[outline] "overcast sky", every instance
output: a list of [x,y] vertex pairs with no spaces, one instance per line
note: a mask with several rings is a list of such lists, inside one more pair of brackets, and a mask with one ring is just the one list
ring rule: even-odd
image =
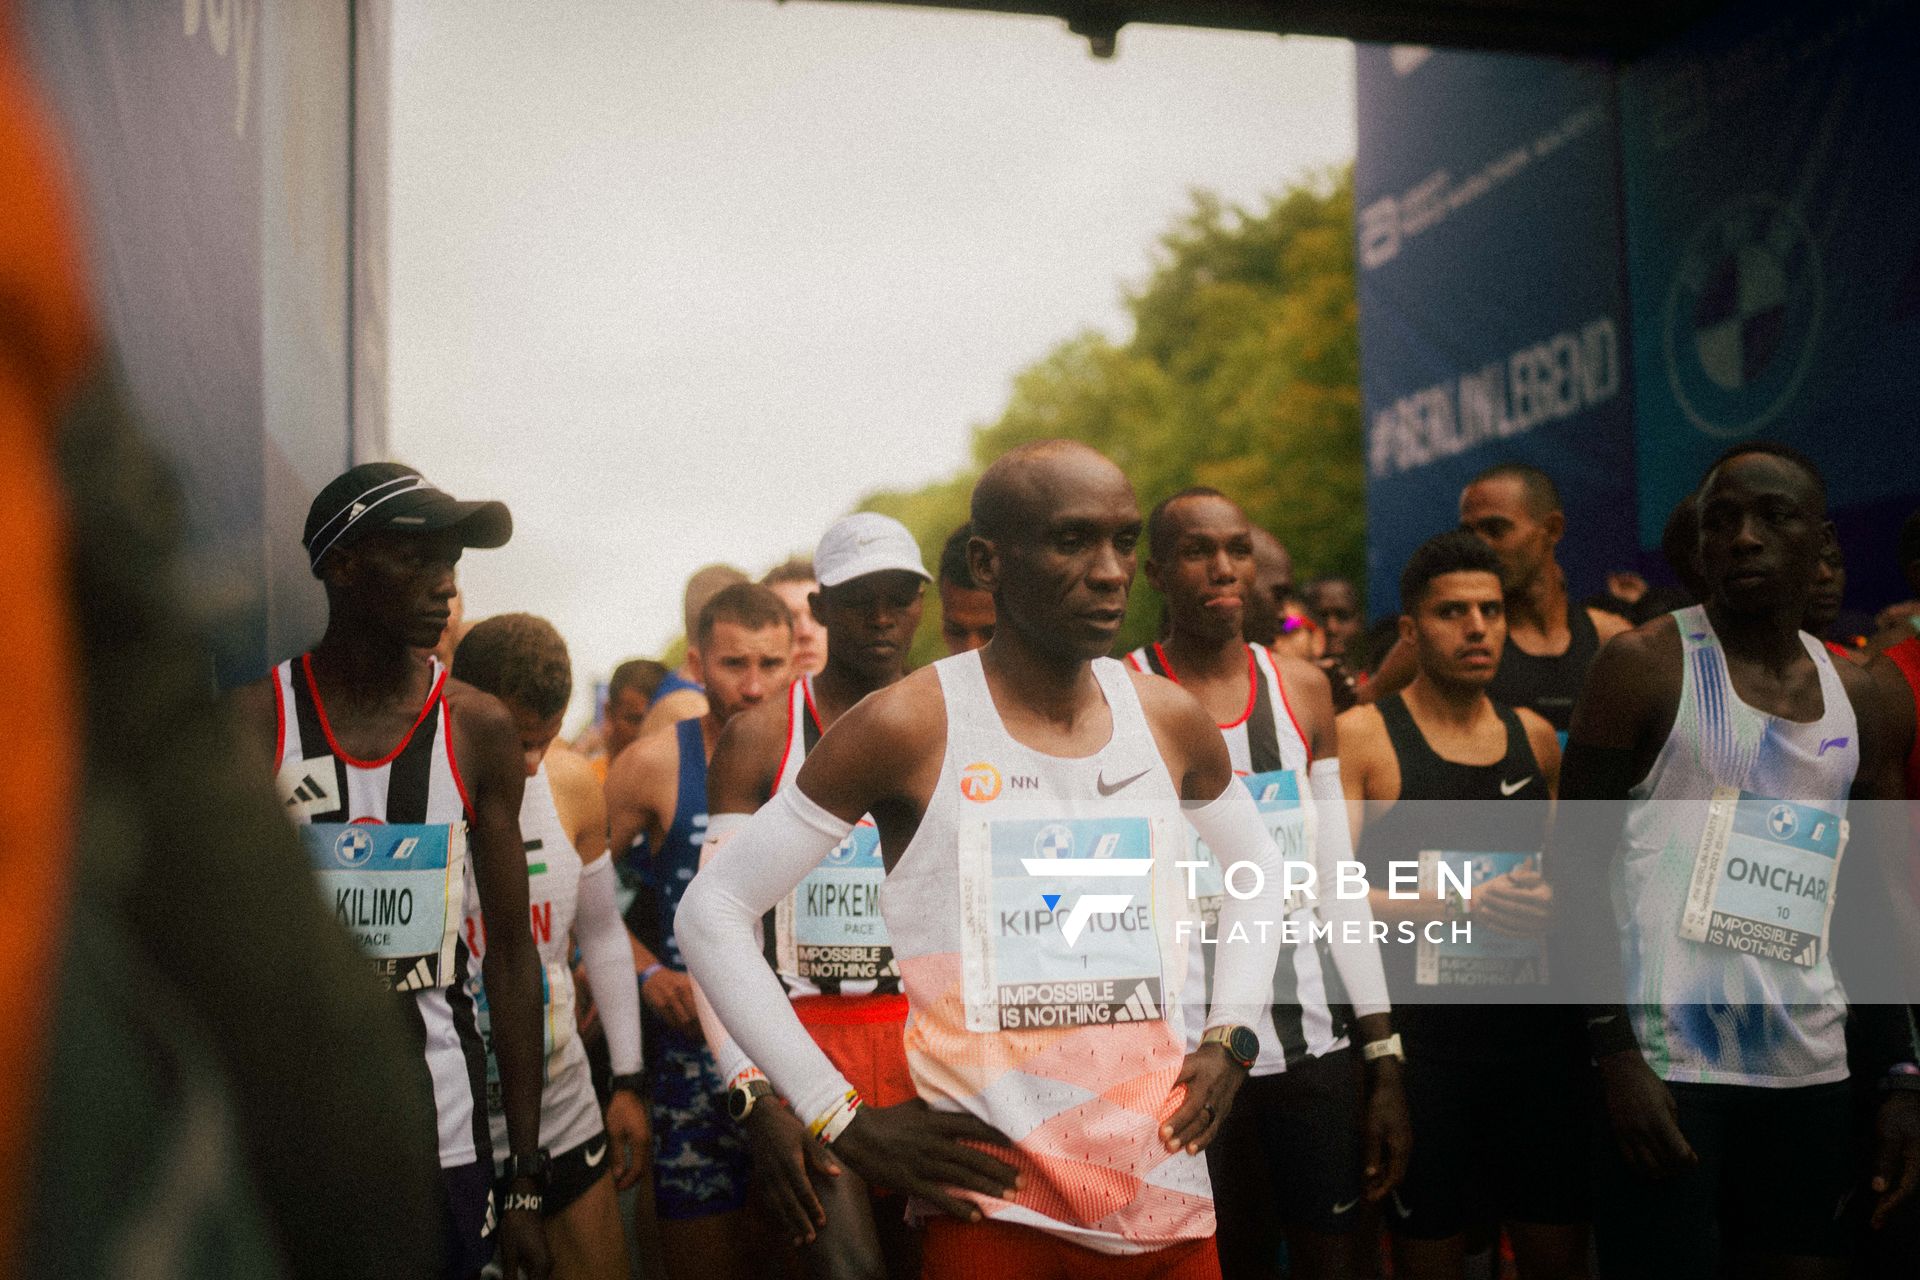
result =
[[392,449],[460,497],[502,497],[516,515],[513,543],[462,562],[469,617],[518,609],[548,616],[569,640],[580,687],[625,657],[659,652],[679,631],[680,587],[694,567],[721,558],[756,573],[812,542],[866,491],[936,480],[965,462],[970,427],[998,417],[1015,371],[1086,327],[1127,336],[1121,289],[1147,275],[1156,239],[1200,186],[1251,206],[1305,169],[1352,157],[1353,56],[1345,42],[1152,27],[1125,28],[1116,59],[1098,62],[1058,21],[809,0],[662,0],[557,6],[426,0],[396,5],[391,234]]

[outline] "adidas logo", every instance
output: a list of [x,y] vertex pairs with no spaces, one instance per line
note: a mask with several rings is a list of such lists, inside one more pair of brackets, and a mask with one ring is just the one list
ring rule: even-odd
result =
[[1143,980],[1138,983],[1121,1008],[1114,1015],[1114,1022],[1133,1022],[1157,1020],[1161,1017],[1148,982]]
[[395,990],[401,992],[427,990],[436,986],[434,968],[427,957],[420,957],[405,978],[395,985]]
[[330,793],[326,786],[308,773],[292,791],[285,802],[287,808],[329,798]]

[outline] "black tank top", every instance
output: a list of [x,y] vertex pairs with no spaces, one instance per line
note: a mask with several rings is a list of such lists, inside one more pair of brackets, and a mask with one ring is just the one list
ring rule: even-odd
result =
[[1566,651],[1558,656],[1538,656],[1525,653],[1508,638],[1503,647],[1496,674],[1487,691],[1494,702],[1510,707],[1525,707],[1541,715],[1564,738],[1570,724],[1572,710],[1588,670],[1599,650],[1599,636],[1587,608],[1569,601],[1567,622],[1571,636]]
[[[1516,711],[1496,701],[1493,706],[1506,731],[1506,749],[1500,761],[1487,765],[1466,765],[1442,759],[1430,746],[1398,692],[1377,702],[1401,773],[1400,797],[1391,808],[1363,828],[1358,855],[1374,888],[1387,887],[1390,862],[1414,863],[1423,849],[1474,852],[1531,852],[1543,848],[1548,784]],[[1479,988],[1419,986],[1415,978],[1416,944],[1395,932],[1382,950],[1396,1024],[1409,1041],[1409,1051],[1453,1060],[1498,1061],[1536,1054],[1549,1044],[1565,1047],[1578,1027],[1569,1010],[1480,1001]],[[1533,803],[1488,804],[1507,800]]]

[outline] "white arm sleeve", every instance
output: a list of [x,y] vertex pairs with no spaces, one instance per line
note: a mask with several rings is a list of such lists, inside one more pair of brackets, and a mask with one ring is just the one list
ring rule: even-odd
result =
[[1372,913],[1367,895],[1342,899],[1335,891],[1340,865],[1354,858],[1348,815],[1337,758],[1314,761],[1309,770],[1309,786],[1316,817],[1315,863],[1317,872],[1318,914],[1333,932],[1330,947],[1334,964],[1357,1018],[1389,1011],[1390,1006],[1379,950],[1372,936]]
[[1252,873],[1233,874],[1233,863],[1252,863],[1260,868],[1261,890],[1245,900],[1229,891],[1219,914],[1213,987],[1207,1025],[1255,1024],[1272,1003],[1273,977],[1279,954],[1283,896],[1282,856],[1246,788],[1235,778],[1217,798],[1198,807],[1183,806],[1184,816],[1213,853],[1233,888],[1252,888]]
[[606,1036],[612,1073],[622,1075],[640,1071],[642,1063],[640,1004],[628,935],[616,901],[612,855],[608,853],[584,865],[579,880],[574,933]]
[[[700,987],[695,985],[695,1002],[701,1028],[716,1062],[719,1078],[724,1086],[729,1086],[739,1073],[753,1065],[729,1034]],[[735,813],[711,815],[701,854],[701,868],[705,868],[718,852],[720,847],[750,820],[750,815]],[[763,919],[756,917],[753,927],[756,949],[764,949]]]
[[850,1087],[805,1030],[754,938],[760,917],[795,887],[854,827],[821,808],[794,785],[782,789],[727,841],[725,848],[701,868],[683,897],[675,922],[677,936],[689,969],[724,1027],[806,1123],[825,1113]]

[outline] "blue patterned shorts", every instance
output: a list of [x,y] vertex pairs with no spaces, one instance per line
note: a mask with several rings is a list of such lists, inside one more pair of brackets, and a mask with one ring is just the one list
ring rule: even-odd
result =
[[653,1169],[657,1215],[664,1219],[692,1219],[740,1209],[746,1204],[751,1164],[745,1137],[726,1112],[722,1081],[707,1045],[654,1023],[649,1026],[647,1073],[650,1079],[650,1109],[654,1141]]

